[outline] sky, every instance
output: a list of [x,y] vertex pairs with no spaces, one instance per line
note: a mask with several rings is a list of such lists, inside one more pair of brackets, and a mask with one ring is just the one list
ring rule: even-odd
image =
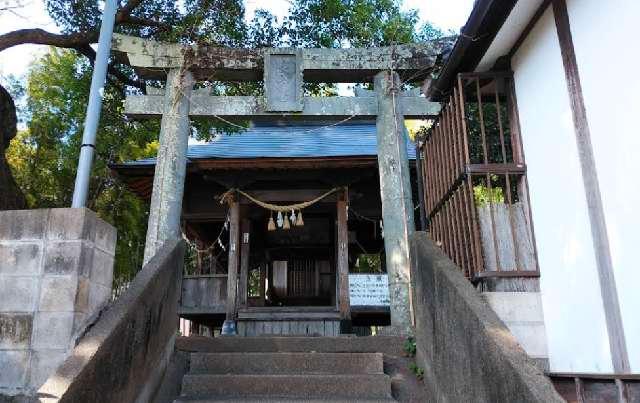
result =
[[[464,24],[472,8],[473,0],[404,0],[403,9],[417,9],[422,22],[429,21],[443,30],[451,29],[457,32]],[[26,6],[16,11],[16,15],[6,11],[0,14],[0,35],[18,29],[33,28],[41,28],[53,32],[57,32],[57,28],[48,16],[42,0],[0,0],[0,5],[21,2]],[[22,45],[0,52],[0,76],[12,75],[21,76],[25,74],[29,65],[34,59],[46,51],[46,46],[30,45]],[[285,16],[290,4],[288,0],[245,0],[246,10],[246,17],[249,21],[257,8],[267,9],[277,16],[279,21]]]

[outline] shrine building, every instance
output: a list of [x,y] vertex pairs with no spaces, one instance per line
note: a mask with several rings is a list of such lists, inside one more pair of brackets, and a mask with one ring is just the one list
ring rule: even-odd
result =
[[[384,235],[377,164],[376,125],[370,121],[348,121],[339,125],[323,122],[279,124],[259,122],[239,133],[217,135],[210,143],[189,145],[181,228],[192,246],[183,278],[180,316],[192,321],[194,328],[208,326],[200,332],[219,333],[228,307],[233,305],[238,319],[238,330],[241,335],[278,334],[303,334],[340,335],[340,306],[348,306],[348,316],[361,333],[371,333],[370,326],[389,325],[389,302],[383,239]],[[237,305],[227,298],[228,270],[234,270],[234,264],[229,265],[229,210],[225,197],[236,192],[238,197],[240,228],[240,253],[235,269],[238,273]],[[111,166],[136,194],[145,199],[150,199],[156,158],[152,158]],[[415,161],[416,150],[413,142],[407,140],[406,147],[412,171],[412,188],[416,190]],[[341,272],[348,275],[350,293],[340,292],[338,278]],[[340,243],[345,244],[344,255],[338,256]],[[276,207],[307,204],[278,211]],[[413,195],[417,206],[418,194]]]

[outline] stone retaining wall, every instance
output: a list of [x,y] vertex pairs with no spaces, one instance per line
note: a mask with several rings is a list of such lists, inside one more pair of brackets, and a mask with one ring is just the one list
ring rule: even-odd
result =
[[0,395],[32,394],[64,360],[80,335],[108,302],[111,293],[116,236],[116,229],[100,219],[89,209],[50,209],[7,211],[0,211]]
[[425,370],[424,382],[435,402],[563,402],[550,381],[520,346],[504,324],[468,280],[463,276],[462,272],[428,237],[423,231],[414,234],[411,241],[413,293],[416,324],[417,364]]
[[122,403],[135,402],[153,402],[174,352],[174,344],[178,329],[178,316],[177,309],[181,283],[184,252],[183,241],[167,241],[138,274],[129,287],[112,306],[103,313],[91,329],[82,337],[70,356],[45,383],[38,391],[39,401]]

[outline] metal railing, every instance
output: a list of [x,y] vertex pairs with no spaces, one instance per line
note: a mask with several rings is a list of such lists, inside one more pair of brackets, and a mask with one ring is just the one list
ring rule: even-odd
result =
[[459,74],[455,87],[443,104],[442,112],[420,144],[423,158],[424,200],[429,234],[455,263],[463,269],[466,276],[474,280],[486,277],[538,277],[538,270],[535,247],[528,203],[528,189],[525,164],[520,137],[516,104],[511,73]]

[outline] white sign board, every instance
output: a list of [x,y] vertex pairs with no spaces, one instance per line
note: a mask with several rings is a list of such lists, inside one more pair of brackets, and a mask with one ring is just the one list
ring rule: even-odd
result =
[[353,306],[390,306],[390,301],[388,283],[388,277],[385,273],[380,275],[374,274],[349,274],[349,283],[350,305]]

